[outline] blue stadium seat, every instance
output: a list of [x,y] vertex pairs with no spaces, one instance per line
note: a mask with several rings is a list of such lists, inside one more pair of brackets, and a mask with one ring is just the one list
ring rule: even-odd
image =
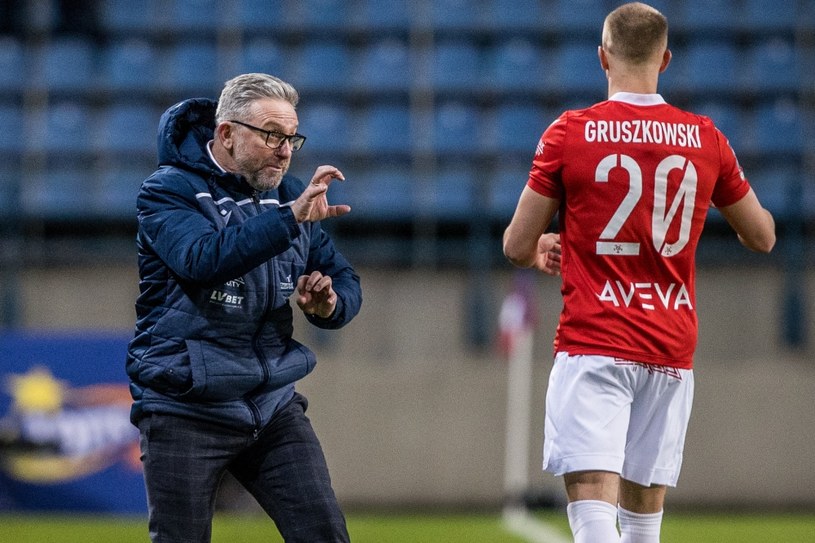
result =
[[21,171],[19,160],[9,160],[5,159],[0,162],[0,219],[4,219],[10,217],[16,217],[20,212],[21,206],[19,201],[19,193],[22,184]]
[[[300,27],[310,29],[328,29],[332,31],[341,30],[347,26],[351,15],[349,8],[350,3],[345,0],[296,0],[288,3],[285,9],[281,10],[287,25],[295,28]],[[264,9],[274,11],[267,2]]]
[[44,173],[26,181],[21,187],[20,197],[23,215],[43,219],[70,219],[80,217],[87,218],[88,210],[91,206],[91,196],[94,191],[94,182],[92,170],[81,164],[51,164]]
[[516,37],[495,45],[491,50],[491,74],[490,81],[493,81],[498,89],[505,90],[540,92],[546,85],[546,77],[549,73],[547,51],[540,45],[526,38]]
[[787,209],[790,198],[789,189],[797,181],[794,177],[804,175],[795,166],[774,164],[766,167],[759,167],[745,172],[749,182],[762,204],[775,216],[777,220],[782,219]]
[[150,106],[140,102],[126,102],[113,104],[101,113],[96,136],[95,148],[110,151],[124,153],[138,153],[155,155],[157,144],[157,128],[160,115]]
[[26,132],[25,119],[22,108],[18,104],[12,103],[4,103],[0,105],[0,153],[4,153],[19,154],[23,152],[25,145],[25,140],[23,136]]
[[751,45],[748,55],[747,71],[751,75],[747,84],[749,89],[759,93],[774,92],[796,92],[802,89],[802,66],[800,56],[800,52],[791,41],[779,37],[755,42]]
[[412,150],[411,114],[409,105],[398,103],[376,103],[364,109],[361,115],[358,132],[359,138],[356,145],[361,151],[377,153],[398,151],[408,153]]
[[344,103],[324,102],[312,102],[298,110],[299,122],[298,132],[308,137],[302,152],[323,151],[345,151],[352,143],[354,126],[351,120],[351,114],[350,107]]
[[548,126],[557,117],[542,106],[535,103],[526,103],[510,102],[499,105],[496,109],[494,128],[489,143],[498,152],[519,152],[526,153],[531,159],[542,134]]
[[504,168],[499,168],[495,174],[494,178],[489,180],[489,189],[488,193],[490,214],[495,218],[508,221],[511,217],[517,205],[521,193],[527,182],[529,175],[529,166],[519,166]]
[[354,85],[359,89],[382,90],[408,90],[413,79],[409,45],[403,40],[398,38],[385,38],[366,47],[362,50],[355,65]]
[[738,2],[734,0],[684,0],[675,20],[669,20],[669,24],[675,24],[685,31],[694,32],[700,31],[709,33],[734,29],[740,19],[734,15],[738,12]]
[[354,26],[371,30],[407,31],[411,23],[409,0],[360,0],[356,1],[357,8],[353,20]]
[[89,85],[95,82],[94,47],[90,41],[80,38],[58,38],[45,44],[40,52],[40,70],[35,80],[38,87],[58,91],[77,91],[86,89]]
[[733,42],[725,40],[699,40],[689,44],[685,53],[683,74],[687,79],[691,92],[729,92],[735,90],[739,82],[737,69],[740,65],[740,56]]
[[286,72],[287,65],[286,64],[287,55],[285,50],[281,44],[275,40],[267,38],[255,38],[247,43],[241,50],[240,57],[240,67],[239,71],[242,73],[252,73],[256,72],[265,73],[282,77]]
[[307,90],[345,89],[348,85],[351,71],[351,54],[350,47],[341,41],[332,41],[320,39],[304,44],[296,53],[297,60],[292,65],[292,82],[298,89]]
[[[747,28],[753,30],[778,30],[795,28],[799,22],[798,17],[801,11],[798,0],[745,0],[742,21]],[[802,5],[809,2],[804,1]]]
[[458,102],[448,102],[440,105],[434,112],[434,131],[433,135],[434,149],[438,151],[473,152],[480,150],[481,146],[479,138],[481,133],[480,129],[480,113],[475,105]]
[[125,33],[141,33],[148,32],[154,29],[158,22],[158,0],[103,0],[99,5],[99,18],[103,29],[114,32]]
[[421,213],[433,216],[440,220],[463,220],[472,218],[473,213],[477,212],[477,203],[476,199],[478,178],[474,167],[469,161],[445,161],[433,177],[432,182],[426,191],[421,191],[417,205]]
[[136,197],[142,181],[155,169],[148,163],[114,161],[104,168],[99,176],[99,182],[92,199],[95,214],[101,216],[126,219],[134,219],[136,215]]
[[420,20],[419,23],[429,23],[433,28],[440,29],[470,29],[477,28],[481,23],[481,10],[474,6],[472,0],[436,0],[431,3],[431,12],[428,21]]
[[166,69],[162,83],[163,88],[188,93],[200,93],[208,95],[220,89],[223,82],[219,76],[218,55],[216,44],[212,41],[182,41],[169,48]]
[[74,101],[61,101],[48,106],[45,112],[44,126],[41,127],[32,144],[37,147],[49,152],[86,152],[90,149],[93,126],[93,116],[89,107],[82,103]]
[[26,53],[23,44],[17,39],[11,36],[0,36],[0,91],[21,91],[25,88],[27,77],[27,72],[25,58]]
[[604,19],[607,12],[605,9],[598,9],[596,0],[556,0],[554,8],[554,16],[550,15],[560,29],[570,35],[577,33],[592,35],[595,47],[600,44],[599,32],[601,31]]
[[102,50],[102,80],[104,85],[111,89],[119,91],[146,91],[154,89],[158,76],[158,54],[152,45],[145,40],[137,39],[128,39],[124,41],[115,41]]
[[746,136],[749,130],[749,124],[744,122],[743,117],[737,106],[730,102],[710,100],[694,105],[689,108],[693,112],[710,117],[716,126],[727,138],[738,156],[740,152],[748,143]]
[[432,82],[438,88],[444,90],[457,90],[470,88],[477,84],[480,77],[481,63],[481,53],[479,48],[474,42],[463,40],[451,40],[438,42],[433,60]]
[[488,5],[484,9],[491,27],[504,30],[508,30],[554,28],[557,23],[556,18],[549,16],[545,0],[514,0],[510,2],[503,0],[489,0]]
[[340,185],[345,190],[345,194],[335,196],[332,201],[347,203],[352,207],[355,217],[363,219],[373,219],[386,221],[411,219],[416,211],[415,196],[415,181],[411,175],[409,164],[390,163],[383,165],[374,165],[370,168],[359,171],[353,179],[349,178],[347,183],[332,184],[329,191],[333,191],[336,185]]
[[590,41],[574,42],[566,42],[557,52],[556,60],[557,88],[563,92],[570,94],[577,93],[595,95],[600,94],[605,96],[606,86],[606,80],[599,63],[597,51],[598,44]]
[[804,125],[807,121],[804,110],[793,101],[785,98],[761,104],[754,112],[755,151],[762,153],[799,153],[803,152],[804,136]]
[[165,9],[169,16],[163,21],[163,25],[169,30],[182,31],[188,30],[203,31],[214,31],[225,24],[224,7],[228,4],[215,0],[171,0],[169,9]]
[[282,9],[270,9],[270,5],[269,0],[238,0],[238,21],[241,28],[248,31],[262,31],[267,32],[276,29],[284,27],[286,23],[286,18],[281,13],[289,13],[289,4],[284,4]]

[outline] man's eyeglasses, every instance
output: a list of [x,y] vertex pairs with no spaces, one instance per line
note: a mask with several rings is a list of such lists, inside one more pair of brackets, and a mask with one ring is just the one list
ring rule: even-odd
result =
[[237,124],[264,134],[266,138],[265,141],[266,146],[273,149],[279,149],[287,140],[290,145],[292,151],[297,151],[302,147],[306,139],[306,137],[300,134],[289,135],[274,131],[267,130],[236,120],[227,121]]

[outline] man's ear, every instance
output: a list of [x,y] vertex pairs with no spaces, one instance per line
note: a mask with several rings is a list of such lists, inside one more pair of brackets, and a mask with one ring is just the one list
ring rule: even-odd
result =
[[662,61],[660,67],[660,73],[664,72],[668,66],[672,58],[672,54],[670,50],[671,49],[666,49],[663,55]]
[[600,62],[601,68],[605,71],[609,70],[608,59],[606,53],[601,44],[598,48],[598,57]]

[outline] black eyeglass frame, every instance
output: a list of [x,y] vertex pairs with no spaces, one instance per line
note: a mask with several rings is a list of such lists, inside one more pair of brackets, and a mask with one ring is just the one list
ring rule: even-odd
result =
[[[297,133],[290,135],[275,131],[267,130],[260,128],[238,120],[229,120],[228,122],[234,123],[256,131],[266,135],[265,144],[268,148],[279,149],[282,145],[288,141],[293,152],[301,149],[307,138],[304,135]],[[275,146],[269,145],[269,138],[273,136],[280,139],[280,142]]]

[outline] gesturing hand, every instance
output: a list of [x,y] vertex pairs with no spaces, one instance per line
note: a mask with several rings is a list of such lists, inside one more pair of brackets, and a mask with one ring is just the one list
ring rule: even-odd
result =
[[537,255],[535,263],[535,267],[539,270],[547,274],[555,276],[560,275],[561,267],[561,251],[560,238],[559,234],[551,233],[545,233],[538,239]]
[[332,287],[332,281],[331,277],[322,275],[319,271],[315,271],[308,275],[303,275],[298,278],[296,290],[296,303],[305,314],[310,315],[316,315],[323,318],[327,318],[331,316],[336,308],[337,296]]
[[301,195],[292,203],[291,207],[295,218],[299,223],[307,221],[319,221],[326,218],[337,217],[349,213],[351,209],[349,205],[329,205],[326,193],[331,182],[335,179],[344,180],[344,175],[335,166],[323,165],[317,168],[311,181]]

